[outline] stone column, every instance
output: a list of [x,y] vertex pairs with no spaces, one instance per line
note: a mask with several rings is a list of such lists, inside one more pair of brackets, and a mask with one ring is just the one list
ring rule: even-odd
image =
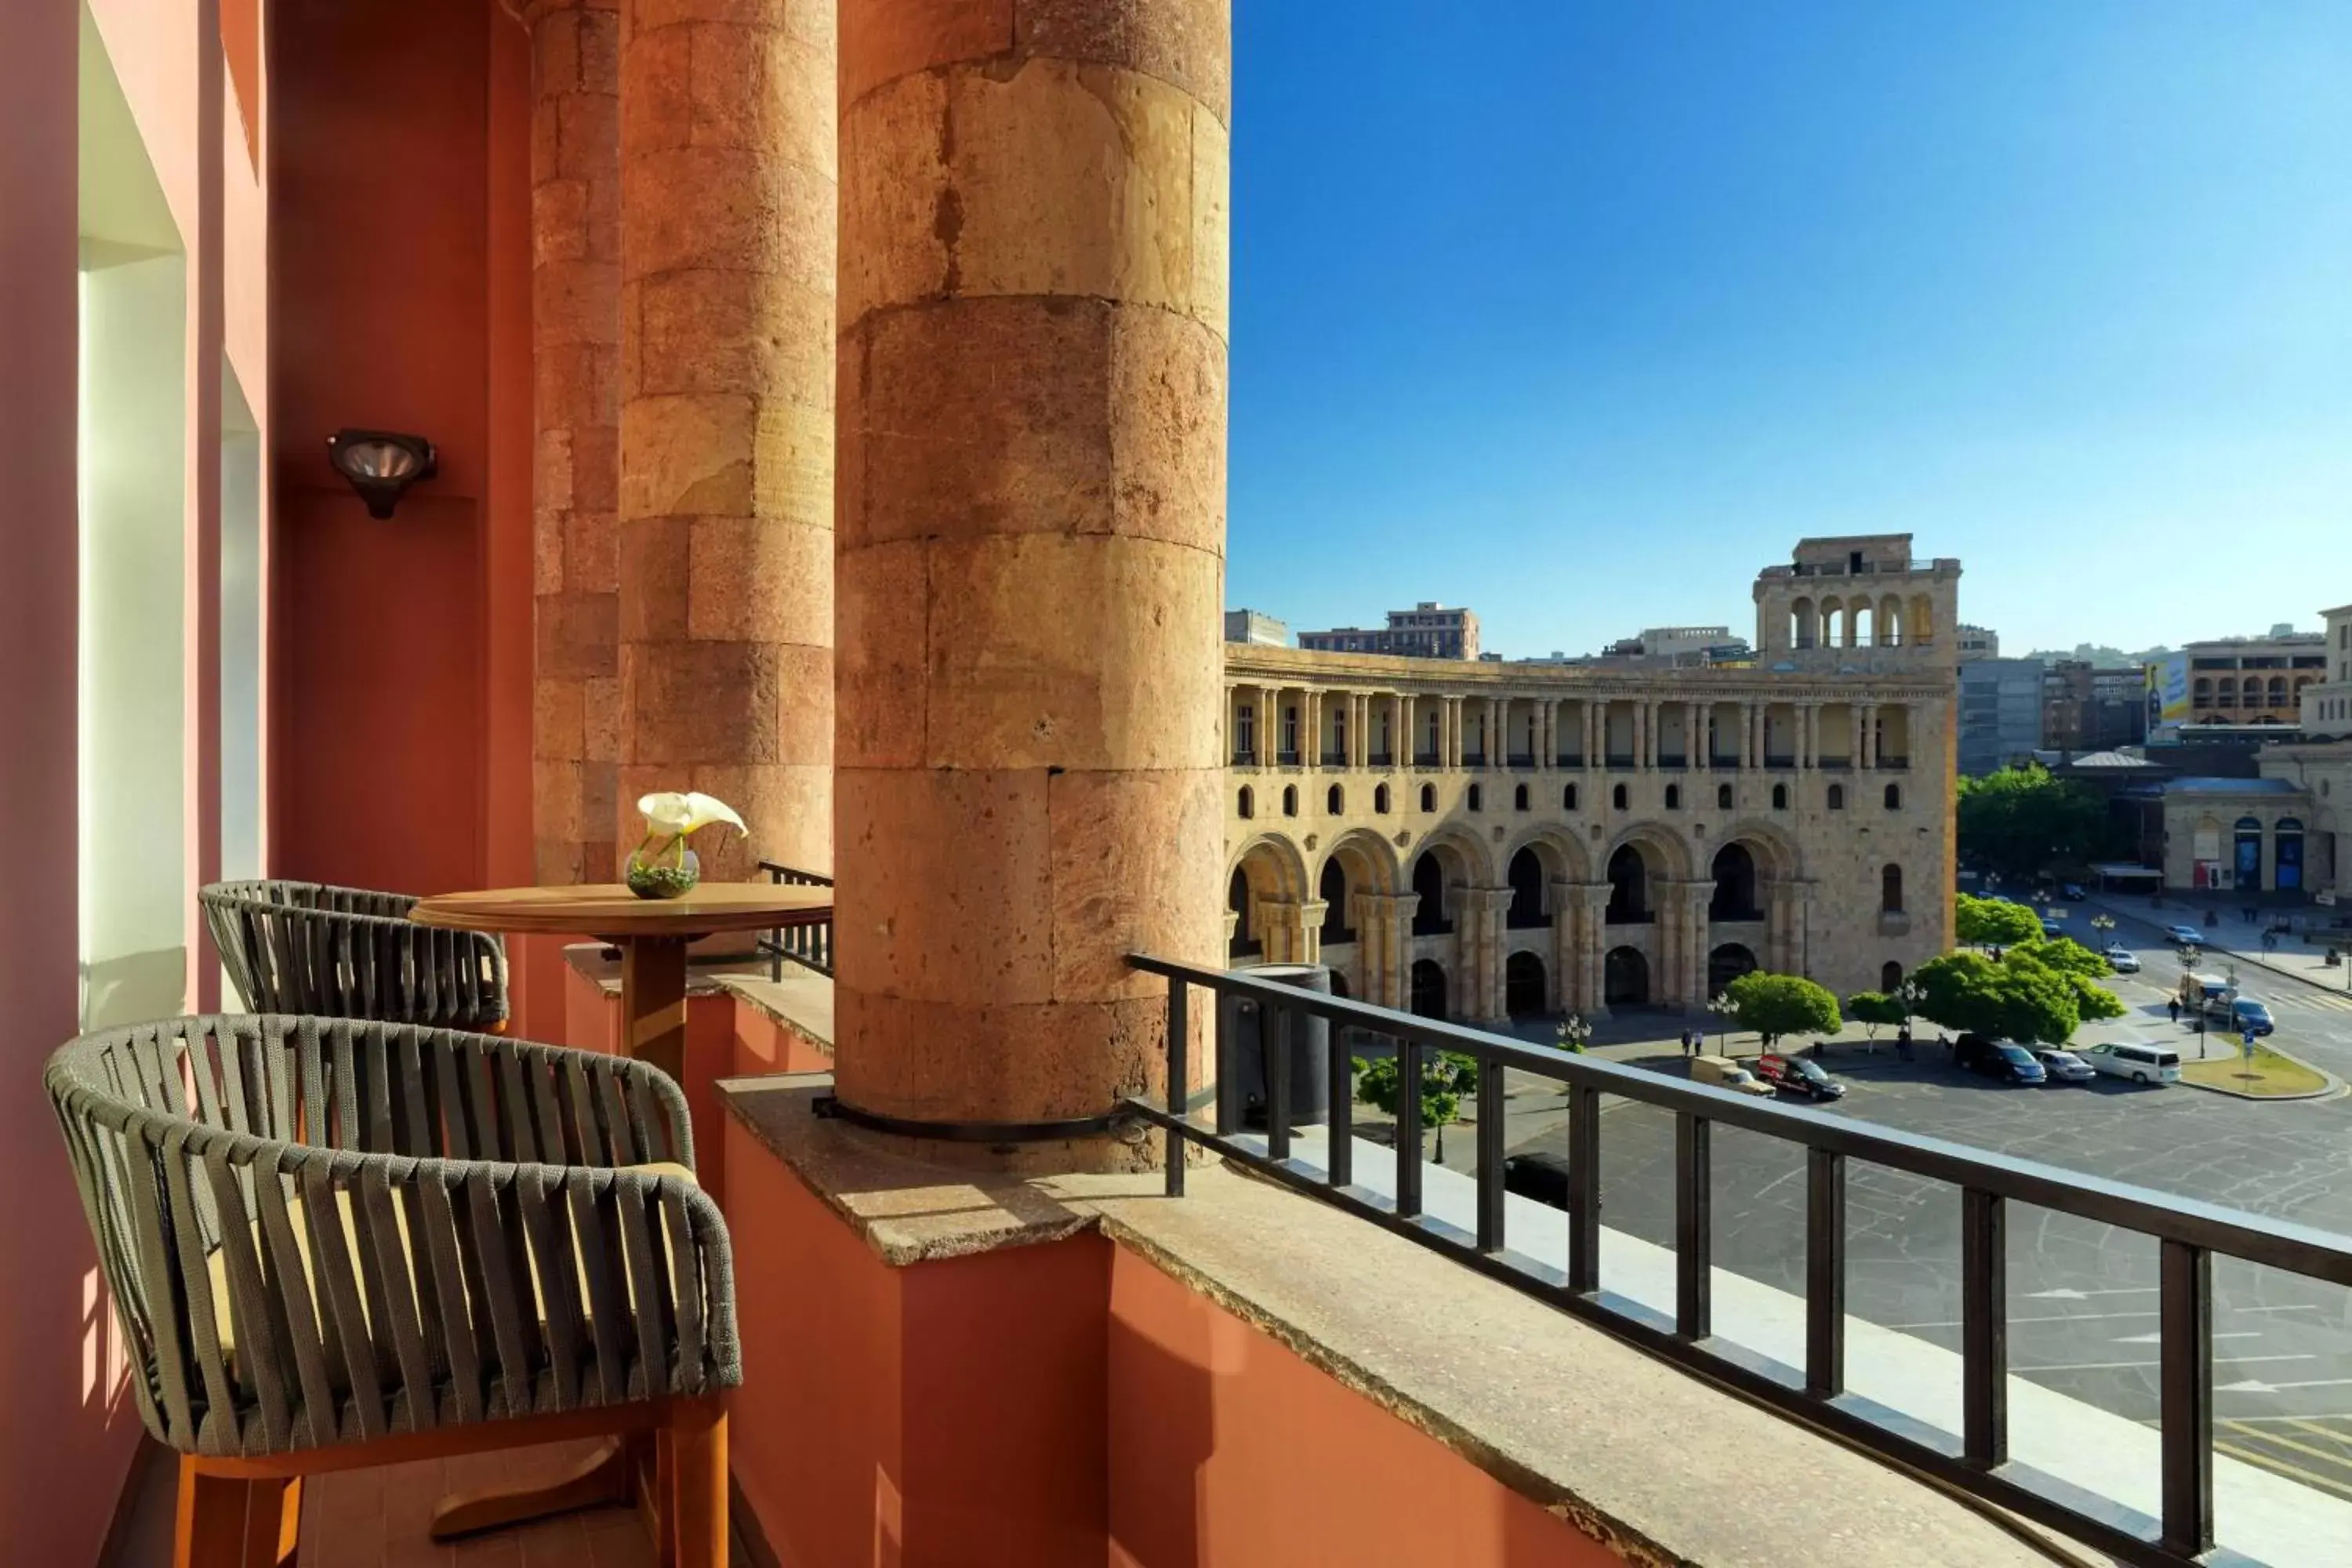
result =
[[1364,973],[1368,1002],[1402,1010],[1409,997],[1409,973],[1412,946],[1411,925],[1418,906],[1418,895],[1366,894],[1360,898],[1361,921],[1359,930],[1360,954]]
[[[1128,967],[1129,952],[1211,963],[1222,900],[1222,772],[1214,747],[1224,536],[1229,41],[1227,10],[1160,0],[910,6],[889,0],[842,0],[841,615],[837,1086],[848,1103],[903,1118],[1022,1121],[1097,1116],[1125,1092],[1161,1090],[1167,985]],[[1027,1145],[1014,1161],[1038,1169],[1157,1161],[1157,1147]]]
[[1504,976],[1504,934],[1513,890],[1507,887],[1465,889],[1460,962],[1468,994],[1463,1015],[1473,1023],[1491,1026],[1507,1021]]
[[1877,763],[1877,738],[1875,733],[1876,704],[1857,705],[1859,729],[1855,745],[1857,769],[1874,769]]
[[623,0],[620,27],[621,386],[620,579],[621,764],[617,812],[626,843],[635,842],[635,798],[645,789],[703,788],[737,806],[751,837],[705,842],[706,877],[738,880],[761,858],[831,871],[834,721],[834,331],[835,222],[835,34],[829,7],[761,0],[710,9]]
[[1708,912],[1714,885],[1710,879],[1696,879],[1679,884],[1678,923],[1683,939],[1678,984],[1681,1006],[1687,1010],[1703,1010],[1707,1000],[1706,981],[1710,948]]
[[618,879],[614,837],[619,830],[620,682],[618,505],[621,331],[618,0],[534,0],[524,11],[533,47],[531,145],[534,408],[534,873],[542,885]]
[[1578,931],[1580,919],[1576,883],[1557,878],[1549,883],[1549,900],[1554,935],[1553,950],[1549,957],[1553,1006],[1562,1013],[1580,1011],[1582,993]]
[[1457,770],[1462,767],[1464,750],[1462,729],[1463,699],[1447,696],[1442,700],[1441,756],[1443,767]]
[[1571,884],[1576,917],[1575,943],[1578,954],[1576,1010],[1588,1020],[1603,1021],[1612,1016],[1604,999],[1605,912],[1612,892],[1611,883],[1604,881]]

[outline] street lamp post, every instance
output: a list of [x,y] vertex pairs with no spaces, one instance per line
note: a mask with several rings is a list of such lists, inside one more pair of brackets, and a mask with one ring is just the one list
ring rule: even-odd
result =
[[1708,1010],[1718,1016],[1718,1054],[1727,1056],[1727,1036],[1729,1028],[1738,1013],[1738,1005],[1726,994],[1718,994],[1706,1004]]
[[2194,944],[2185,944],[2177,951],[2184,983],[2177,989],[2184,1004],[2192,1009],[2199,1039],[2199,1059],[2205,1059],[2207,1026],[2201,989],[2190,986],[2188,983],[2202,955],[2201,949]]
[[2095,940],[2105,945],[2112,936],[2116,925],[2115,919],[2105,912],[2092,916],[2088,923],[2095,934]]

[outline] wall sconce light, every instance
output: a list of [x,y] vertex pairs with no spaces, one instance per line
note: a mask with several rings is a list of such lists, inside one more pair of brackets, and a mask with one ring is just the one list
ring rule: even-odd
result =
[[346,427],[327,439],[331,460],[364,502],[371,516],[380,520],[391,518],[403,493],[414,483],[436,476],[438,458],[432,443],[421,436]]

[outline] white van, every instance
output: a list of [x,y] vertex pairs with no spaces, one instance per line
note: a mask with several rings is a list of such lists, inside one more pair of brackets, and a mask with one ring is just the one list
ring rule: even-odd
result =
[[2097,1045],[2077,1053],[2098,1073],[2120,1077],[2142,1084],[2164,1084],[2177,1082],[2180,1077],[2179,1057],[2173,1048],[2139,1042],[2126,1041]]

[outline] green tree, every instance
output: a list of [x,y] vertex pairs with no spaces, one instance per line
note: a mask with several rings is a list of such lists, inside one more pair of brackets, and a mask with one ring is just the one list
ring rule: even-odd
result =
[[1964,860],[1986,865],[2005,873],[2032,878],[2057,868],[2078,868],[2122,850],[2121,832],[2099,793],[2079,781],[2057,779],[2037,764],[1958,780],[1956,826],[1958,853]]
[[1923,993],[1918,1013],[1941,1026],[1962,1032],[2062,1046],[2084,1019],[2121,1016],[2122,1005],[2074,954],[2095,957],[2073,942],[2037,942],[2007,950],[1998,964],[1983,953],[1964,952],[1944,955],[1921,965],[1912,975]]
[[1956,899],[1956,937],[1963,944],[1979,946],[1990,945],[2004,946],[2037,941],[2042,936],[2040,920],[2030,908],[2002,900],[1960,894]]
[[1739,1027],[1758,1033],[1767,1050],[1782,1036],[1809,1032],[1834,1034],[1843,1026],[1835,995],[1820,984],[1800,976],[1752,971],[1732,981],[1723,993],[1733,1005]]
[[[1442,1049],[1433,1055],[1423,1053],[1420,1090],[1421,1127],[1435,1134],[1435,1158],[1444,1162],[1444,1128],[1459,1118],[1463,1100],[1476,1091],[1479,1068],[1475,1058],[1465,1053]],[[1370,1059],[1352,1058],[1357,1097],[1393,1118],[1398,1115],[1402,1099],[1402,1067],[1397,1056]]]
[[1877,992],[1864,991],[1849,997],[1844,1005],[1844,1016],[1866,1026],[1868,1037],[1874,1041],[1876,1028],[1883,1026],[1899,1026],[1906,1020],[1901,1000]]

